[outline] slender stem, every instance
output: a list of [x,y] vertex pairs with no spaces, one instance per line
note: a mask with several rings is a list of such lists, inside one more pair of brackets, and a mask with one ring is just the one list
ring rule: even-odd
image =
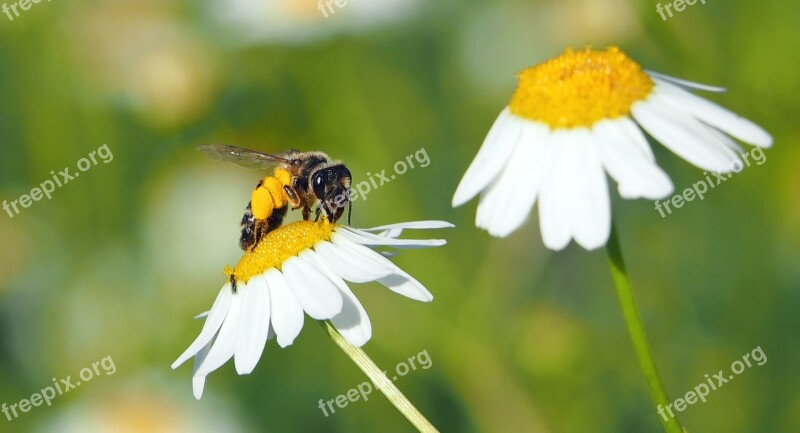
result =
[[684,431],[676,417],[670,415],[672,407],[668,408],[671,403],[659,374],[643,324],[624,262],[616,230],[612,224],[610,237],[606,247],[609,259],[609,263],[621,309],[633,344],[640,367],[645,377],[651,397],[658,413],[658,417],[667,433],[683,433]]
[[333,340],[354,362],[371,380],[372,382],[403,415],[416,427],[419,432],[426,433],[438,433],[438,431],[417,409],[387,377],[369,357],[364,351],[348,342],[335,328],[329,320],[319,322],[327,331]]

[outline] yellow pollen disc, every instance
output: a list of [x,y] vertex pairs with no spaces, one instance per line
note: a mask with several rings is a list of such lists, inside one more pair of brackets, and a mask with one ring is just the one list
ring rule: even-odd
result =
[[569,49],[563,54],[538,65],[526,69],[518,74],[518,86],[509,104],[510,110],[513,114],[532,120],[545,123],[553,129],[560,128],[589,127],[598,121],[629,115],[631,107],[634,103],[647,97],[654,86],[653,82],[640,66],[616,47],[611,47],[604,51],[585,50],[575,51]]
[[299,221],[280,227],[264,236],[255,247],[248,250],[232,270],[228,266],[225,271],[229,278],[232,272],[237,282],[246,282],[252,277],[260,274],[270,268],[280,269],[282,264],[289,258],[297,255],[305,249],[311,249],[317,242],[330,239],[336,224],[329,223],[327,219],[323,218],[317,222],[305,221]]

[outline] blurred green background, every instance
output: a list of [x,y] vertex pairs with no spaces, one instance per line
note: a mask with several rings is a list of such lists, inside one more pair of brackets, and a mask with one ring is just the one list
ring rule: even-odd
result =
[[[353,288],[371,316],[375,333],[364,349],[386,370],[426,349],[433,367],[410,373],[396,383],[442,432],[655,432],[661,430],[621,318],[603,251],[587,252],[573,245],[557,254],[542,247],[536,216],[508,239],[494,239],[473,226],[476,201],[454,210],[449,203],[459,180],[515,86],[514,72],[573,47],[619,45],[647,69],[728,88],[728,93],[704,95],[763,126],[776,137],[763,165],[754,165],[663,220],[647,200],[621,201],[614,190],[613,214],[651,341],[671,398],[677,398],[759,345],[769,358],[680,414],[688,432],[795,432],[800,430],[800,171],[798,2],[707,1],[663,21],[651,1],[606,0],[493,1],[354,0],[325,18],[312,0],[112,0],[39,2],[12,20],[0,13],[0,199],[12,201],[81,159],[105,143],[114,155],[14,217],[0,215],[0,403],[12,404],[111,355],[117,369],[11,421],[0,415],[1,432],[409,432],[413,428],[377,393],[326,418],[316,405],[362,383],[363,375],[310,320],[294,345],[283,351],[271,340],[254,374],[239,378],[230,362],[210,376],[201,402],[191,396],[191,367],[168,368],[202,327],[192,316],[208,309],[224,281],[223,266],[238,261],[238,220],[260,173],[208,160],[193,149],[199,143],[222,142],[274,152],[290,148],[322,150],[347,162],[357,183],[424,148],[431,165],[416,168],[354,203],[353,226],[366,227],[407,220],[445,219],[458,228],[425,234],[448,239],[447,247],[402,253],[395,260],[435,293],[433,304],[415,303],[373,284]],[[678,191],[701,179],[703,174],[659,145],[652,146]]]

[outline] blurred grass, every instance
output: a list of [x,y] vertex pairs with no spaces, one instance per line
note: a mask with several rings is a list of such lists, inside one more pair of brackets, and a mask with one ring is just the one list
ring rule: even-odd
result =
[[[662,220],[649,201],[614,201],[614,215],[650,337],[672,399],[759,345],[770,361],[748,371],[681,415],[687,431],[790,432],[800,428],[798,304],[800,224],[797,77],[799,3],[732,1],[694,6],[663,23],[650,3],[616,0],[603,9],[588,0],[409,3],[414,12],[365,29],[363,21],[393,16],[392,2],[376,2],[372,18],[357,18],[361,3],[352,3],[327,19],[277,0],[272,15],[252,20],[291,22],[283,34],[244,42],[244,25],[226,26],[201,2],[118,2],[42,2],[11,22],[0,14],[0,199],[12,201],[106,142],[114,155],[113,163],[101,164],[12,219],[0,214],[0,402],[12,404],[110,354],[119,370],[8,423],[0,415],[0,431],[215,431],[210,419],[225,419],[227,431],[410,431],[410,425],[379,395],[324,418],[316,405],[363,382],[361,374],[316,327],[309,324],[293,346],[281,351],[271,342],[253,376],[238,377],[229,364],[211,376],[202,403],[192,400],[189,367],[171,371],[168,366],[200,330],[192,316],[208,308],[223,281],[222,266],[237,261],[237,224],[251,188],[261,174],[204,160],[193,148],[206,142],[223,142],[266,150],[319,149],[347,162],[357,182],[424,147],[431,159],[430,167],[414,169],[354,204],[353,225],[364,227],[411,219],[446,219],[458,227],[441,233],[450,244],[437,250],[404,252],[396,261],[430,288],[437,298],[429,305],[414,303],[373,285],[354,287],[373,320],[374,338],[365,348],[384,369],[427,349],[434,367],[404,376],[399,385],[441,431],[633,432],[659,429],[622,322],[602,252],[588,253],[572,246],[557,255],[543,248],[535,217],[509,239],[493,239],[473,226],[475,202],[454,210],[449,205],[452,191],[514,87],[514,72],[572,46],[618,44],[649,69],[729,88],[729,93],[705,96],[766,127],[776,139],[764,165],[752,167]],[[656,156],[679,189],[701,179],[702,173],[655,144]]]

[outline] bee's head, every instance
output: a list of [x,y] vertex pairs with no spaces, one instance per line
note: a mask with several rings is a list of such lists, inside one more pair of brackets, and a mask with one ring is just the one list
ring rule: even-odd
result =
[[326,212],[331,221],[335,222],[341,214],[338,209],[344,209],[350,202],[350,195],[351,173],[342,163],[319,169],[313,174],[311,179],[313,192],[320,201],[320,205]]

